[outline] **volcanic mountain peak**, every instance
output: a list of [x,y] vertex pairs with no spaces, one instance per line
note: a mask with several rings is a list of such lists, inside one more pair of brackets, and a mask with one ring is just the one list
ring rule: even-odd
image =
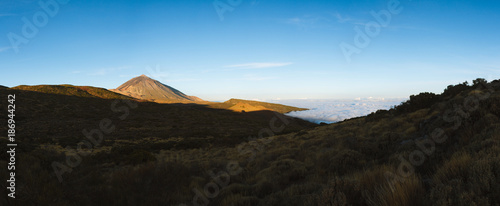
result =
[[189,96],[178,90],[174,88],[164,84],[156,80],[150,78],[143,74],[128,81],[121,85],[116,89],[110,90],[118,93],[136,98],[141,99],[157,102],[165,103],[180,102],[203,101],[203,100],[197,97],[193,96]]

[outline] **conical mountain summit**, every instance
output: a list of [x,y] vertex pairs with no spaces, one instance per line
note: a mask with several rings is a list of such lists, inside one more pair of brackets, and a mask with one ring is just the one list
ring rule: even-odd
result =
[[133,78],[121,85],[117,88],[111,90],[111,91],[132,97],[145,100],[163,103],[183,102],[204,101],[197,97],[193,96],[189,96],[178,90],[174,88],[164,84],[156,80],[150,78],[143,74],[143,75]]

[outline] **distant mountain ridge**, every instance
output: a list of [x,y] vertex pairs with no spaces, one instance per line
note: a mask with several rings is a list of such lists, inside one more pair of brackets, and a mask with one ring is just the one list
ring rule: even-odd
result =
[[69,95],[81,97],[89,97],[107,99],[136,99],[131,97],[112,92],[106,89],[102,88],[87,86],[75,86],[66,84],[64,85],[38,85],[32,86],[22,85],[11,88],[13,89],[31,91],[46,93],[50,94]]
[[[110,99],[132,99],[142,101],[147,101],[159,103],[183,103],[203,105],[210,108],[230,110],[236,112],[272,111],[284,114],[294,111],[302,111],[307,109],[278,104],[240,99],[231,99],[225,102],[212,102],[206,101],[194,96],[189,96],[176,89],[143,75],[133,78],[121,85],[116,89],[107,89],[89,86],[75,86],[66,84],[60,85],[38,85],[34,86],[20,85],[11,89],[40,92],[43,93],[95,98]],[[0,86],[0,89],[8,89],[8,87],[4,88]]]
[[294,111],[302,111],[307,110],[309,109],[295,107],[279,104],[248,100],[236,99],[233,98],[225,102],[211,105],[212,108],[219,108],[228,109],[233,111],[242,112],[242,111],[247,112],[264,110],[268,110],[275,111],[279,113],[283,113],[283,114]]
[[174,88],[164,84],[156,80],[150,78],[145,75],[141,75],[130,80],[119,86],[118,88],[109,90],[111,91],[128,96],[139,99],[151,101],[161,103],[189,102],[201,102],[205,100],[203,100],[197,97],[193,96],[189,96],[178,90]]

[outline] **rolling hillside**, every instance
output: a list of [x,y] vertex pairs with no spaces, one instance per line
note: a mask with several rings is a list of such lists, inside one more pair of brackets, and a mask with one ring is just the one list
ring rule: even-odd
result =
[[[129,81],[115,90],[109,90],[102,88],[87,86],[59,85],[42,85],[30,86],[22,85],[11,88],[13,89],[29,91],[33,91],[50,94],[56,94],[73,96],[78,97],[87,97],[109,99],[133,99],[145,101],[149,101],[159,103],[166,103],[173,104],[177,103],[192,104],[197,104],[203,107],[209,106],[208,107],[216,109],[225,109],[236,112],[275,111],[284,114],[293,111],[302,111],[308,109],[294,107],[278,104],[237,99],[232,99],[222,103],[204,101],[196,97],[183,95],[183,93],[179,91],[162,84],[157,81],[144,76],[140,76]],[[130,93],[130,91],[141,91],[141,96],[136,93]]]
[[247,112],[252,111],[267,110],[274,111],[285,114],[286,113],[294,111],[303,111],[308,109],[289,106],[284,105],[280,104],[269,103],[256,101],[245,100],[239,99],[231,99],[227,101],[222,103],[215,103],[209,104],[211,108],[215,108],[228,109],[234,111],[240,112],[244,111]]
[[[144,102],[137,105],[124,120],[118,120],[121,113],[115,114],[108,107],[114,100],[62,96],[21,90],[0,89],[0,96],[15,92],[19,97],[19,138],[22,152],[19,158],[19,184],[24,186],[19,191],[23,205],[97,205],[252,205],[460,205],[496,205],[500,204],[500,110],[500,81],[487,82],[479,78],[471,84],[466,83],[450,86],[440,95],[426,92],[410,96],[409,100],[390,110],[381,110],[366,116],[347,120],[329,125],[313,127],[295,119],[289,120],[295,122],[284,127],[286,132],[271,136],[267,135],[259,138],[258,134],[283,125],[272,119],[276,113],[265,111],[241,113],[215,109],[193,104],[175,104],[169,105]],[[82,128],[90,129],[99,127],[99,121],[109,117],[116,125],[116,130],[105,137],[104,143],[82,159],[81,163],[65,174],[63,183],[58,182],[51,163],[69,161],[67,155],[85,138],[81,133]],[[7,156],[4,152],[0,162],[5,165]],[[4,198],[0,204],[9,205]],[[0,138],[3,145],[7,142],[4,138]],[[4,125],[0,132],[6,134]],[[0,101],[0,108],[7,104]]]
[[33,91],[51,94],[69,95],[79,97],[88,97],[108,99],[135,99],[130,97],[113,92],[106,89],[88,86],[84,86],[62,85],[39,85],[33,86],[19,85],[21,86],[13,87],[12,89],[29,91]]

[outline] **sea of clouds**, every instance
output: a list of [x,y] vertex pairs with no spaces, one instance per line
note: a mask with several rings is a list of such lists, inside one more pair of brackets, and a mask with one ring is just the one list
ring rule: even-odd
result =
[[408,100],[401,98],[395,99],[373,98],[359,98],[352,100],[312,100],[308,99],[294,100],[274,100],[270,102],[303,108],[307,108],[310,110],[286,113],[287,115],[299,118],[316,123],[333,123],[355,117],[364,116],[381,109],[389,109],[394,106],[398,105],[402,102]]

